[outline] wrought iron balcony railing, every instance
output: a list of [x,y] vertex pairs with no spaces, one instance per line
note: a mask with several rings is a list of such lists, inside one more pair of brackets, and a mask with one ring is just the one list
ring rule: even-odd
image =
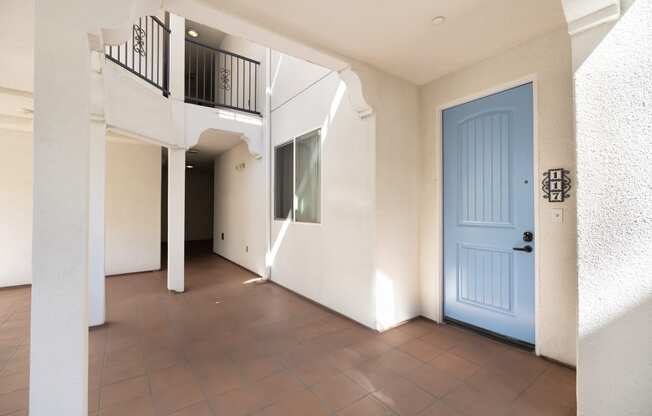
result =
[[169,96],[169,43],[170,29],[155,16],[147,16],[139,19],[133,26],[131,39],[119,46],[105,46],[105,54],[107,58],[161,90],[164,96]]
[[208,46],[191,39],[186,39],[185,62],[185,102],[212,107],[220,107],[242,111],[255,114],[260,114],[257,103],[259,71],[260,62],[250,58]]
[[[212,107],[221,107],[259,115],[258,104],[259,62],[247,57],[208,46],[191,39],[185,39],[185,102]],[[139,77],[162,91],[164,96],[169,97],[170,64],[169,60],[170,36],[171,30],[155,16],[145,16],[133,25],[131,39],[121,45],[106,46],[105,51],[106,58]]]

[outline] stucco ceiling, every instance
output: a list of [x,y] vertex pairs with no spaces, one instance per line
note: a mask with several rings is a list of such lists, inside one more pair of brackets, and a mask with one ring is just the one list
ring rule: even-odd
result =
[[[561,26],[564,22],[561,0],[328,0],[203,0],[226,12],[316,47],[365,62],[394,75],[421,85],[468,65],[494,55]],[[437,27],[431,23],[433,16],[446,16],[446,21]]]
[[215,158],[221,154],[243,142],[239,134],[216,130],[210,130],[205,132],[201,135],[198,144],[191,149],[199,153],[191,152],[187,154],[187,162],[201,168],[208,168],[212,165]]
[[[385,71],[420,85],[515,46],[564,24],[561,0],[408,0],[403,2],[392,0],[200,0],[231,14],[316,47],[365,62]],[[0,5],[0,50],[5,59],[0,59],[0,87],[29,91],[33,90],[33,0],[1,0]],[[442,25],[436,26],[431,23],[432,17],[444,15],[447,19]]]
[[214,48],[220,48],[222,41],[226,37],[226,33],[220,31],[216,29],[203,25],[199,23],[188,20],[186,23],[186,30],[192,29],[198,32],[199,36],[195,39],[205,45],[210,46]]

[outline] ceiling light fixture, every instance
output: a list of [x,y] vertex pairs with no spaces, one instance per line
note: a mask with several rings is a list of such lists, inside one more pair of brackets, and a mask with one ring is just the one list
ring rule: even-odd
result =
[[436,26],[439,25],[443,24],[446,20],[446,17],[441,15],[433,18],[432,17],[431,23]]
[[190,149],[186,152],[190,154],[195,154],[199,153],[199,150],[195,149]]
[[187,164],[186,167],[188,169],[193,169],[195,166],[192,164]]
[[199,34],[196,30],[192,29],[189,29],[187,32],[187,34],[191,37],[196,38],[200,35]]

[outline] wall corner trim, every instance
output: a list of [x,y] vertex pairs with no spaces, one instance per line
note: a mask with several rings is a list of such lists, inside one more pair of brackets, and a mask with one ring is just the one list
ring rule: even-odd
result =
[[616,21],[621,17],[621,5],[619,0],[562,0],[563,7],[568,27],[568,33],[573,36],[605,23]]

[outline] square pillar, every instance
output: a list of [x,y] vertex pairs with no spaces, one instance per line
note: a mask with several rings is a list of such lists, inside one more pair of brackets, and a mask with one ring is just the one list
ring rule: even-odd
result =
[[[577,153],[577,162],[578,274],[578,320],[577,415],[582,416],[649,415],[652,408],[652,264],[652,198],[650,192],[652,188],[652,112],[650,108],[652,101],[652,1],[620,2],[611,0],[606,2],[585,2],[585,15],[566,13],[576,18],[569,21],[574,68],[574,87]],[[568,1],[568,11],[578,11],[570,5],[583,5],[580,0]],[[611,3],[610,7],[604,9],[604,3]]]
[[35,51],[33,178],[34,207],[33,214],[33,274],[31,309],[30,383],[29,412],[31,416],[65,415],[70,416],[88,416],[88,322],[89,188],[90,124],[89,113],[90,91],[90,53],[87,34],[83,28],[87,27],[87,5],[85,0],[42,0],[35,3]]
[[105,279],[105,204],[106,182],[106,124],[102,121],[92,121],[91,125],[90,144],[90,177],[89,181],[90,187],[89,210],[90,223],[89,240],[89,327],[104,325],[106,318]]
[[167,282],[168,290],[176,292],[183,292],[185,285],[184,269],[185,243],[185,189],[186,151],[182,148],[168,148],[168,231]]
[[185,99],[185,44],[186,35],[185,18],[169,12],[169,27],[171,31],[170,36],[170,53],[169,57],[170,67],[170,93],[172,98],[183,102]]

